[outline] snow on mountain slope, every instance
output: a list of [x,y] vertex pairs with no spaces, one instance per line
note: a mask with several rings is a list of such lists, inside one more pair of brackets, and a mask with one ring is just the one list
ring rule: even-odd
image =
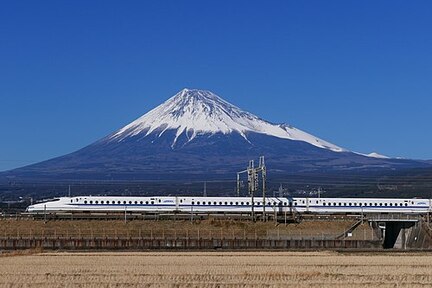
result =
[[110,137],[110,141],[121,141],[129,137],[144,133],[144,137],[157,132],[160,138],[167,130],[176,130],[176,135],[172,143],[173,148],[179,136],[185,133],[190,142],[198,135],[221,133],[228,134],[235,132],[239,133],[242,137],[248,141],[247,133],[252,132],[276,137],[286,139],[306,142],[318,147],[338,152],[347,151],[342,148],[314,136],[291,126],[284,124],[273,124],[239,108],[229,103],[210,91],[191,89],[184,89],[159,106],[155,108],[136,120],[117,131]]

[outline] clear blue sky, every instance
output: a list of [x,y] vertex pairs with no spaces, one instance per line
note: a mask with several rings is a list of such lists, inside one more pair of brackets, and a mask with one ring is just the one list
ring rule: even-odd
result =
[[6,170],[72,152],[114,131],[155,107],[184,87],[211,90],[234,104],[272,122],[286,122],[345,148],[366,153],[374,151],[387,155],[411,158],[432,159],[432,26],[432,1],[422,1],[166,1],[17,1],[7,0],[0,3],[0,136],[0,170]]

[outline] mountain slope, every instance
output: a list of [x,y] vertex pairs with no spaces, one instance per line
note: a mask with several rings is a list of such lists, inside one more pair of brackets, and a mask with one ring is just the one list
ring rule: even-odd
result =
[[403,169],[414,167],[431,167],[428,163],[420,161],[401,160],[367,156],[351,152],[286,124],[274,124],[264,120],[229,103],[209,91],[184,89],[161,105],[129,124],[108,136],[74,153],[4,173],[3,176],[25,179],[73,179],[130,180],[157,180],[194,178],[195,179],[232,178],[236,171],[243,170],[248,161],[265,154],[270,174],[316,173],[342,171],[367,171]]

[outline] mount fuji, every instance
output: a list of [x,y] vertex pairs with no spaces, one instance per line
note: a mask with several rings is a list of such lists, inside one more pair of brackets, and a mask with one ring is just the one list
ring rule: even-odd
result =
[[281,175],[285,174],[318,173],[337,171],[360,171],[389,170],[431,166],[427,162],[389,158],[375,153],[364,155],[347,150],[286,124],[275,124],[262,119],[229,103],[210,91],[191,89],[184,89],[165,102],[119,130],[82,149],[67,155],[2,173],[1,176],[14,177],[20,179],[59,180],[151,180],[233,178],[235,172],[243,169],[250,159],[254,159],[265,154],[270,173]]

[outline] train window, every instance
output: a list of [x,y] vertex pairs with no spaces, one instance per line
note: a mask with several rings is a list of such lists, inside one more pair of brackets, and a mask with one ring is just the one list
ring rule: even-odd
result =
[[141,206],[143,203],[143,201],[140,201]]
[[218,202],[214,201],[214,205],[217,205],[217,203]]
[[225,202],[225,205],[228,205],[228,202]]
[[362,205],[362,203],[359,203],[360,208]]
[[344,203],[344,206],[347,206],[347,203]]
[[411,204],[414,205],[414,202],[412,200]]
[[405,206],[408,206],[408,203],[405,203]]
[[303,199],[302,204],[305,204],[305,201]]
[[294,202],[294,205],[297,206],[297,202]]
[[236,202],[235,201],[235,205],[238,205],[240,203]]
[[318,200],[317,199],[316,204],[318,204]]
[[349,206],[352,206],[352,203],[349,203]]
[[241,202],[241,205],[244,205],[244,202]]
[[158,202],[161,203],[161,199],[159,199]]
[[132,204],[132,201],[129,201],[129,204]]
[[369,206],[373,206],[373,204],[371,203],[369,203]]
[[393,206],[393,204],[391,203],[388,205]]
[[70,202],[72,203],[73,201],[71,198]]
[[194,205],[194,201],[193,200],[191,204]]
[[124,201],[123,200],[123,204],[126,204],[128,202]]
[[278,206],[282,206],[283,204],[284,203],[280,202],[279,201]]
[[154,203],[154,201],[151,201],[152,206]]
[[207,202],[203,201],[203,205],[207,204],[205,203]]
[[138,204],[138,201],[135,201],[134,204]]
[[183,200],[180,200],[180,203],[183,203]]
[[323,202],[323,206],[326,206],[326,204],[327,203]]
[[117,204],[121,204],[121,201],[117,201]]
[[104,204],[104,201],[101,201],[101,204]]
[[219,205],[222,205],[222,202],[219,202]]
[[233,205],[233,202],[230,202],[230,205]]
[[76,198],[76,202],[78,202],[78,198]]
[[93,201],[91,199],[90,204],[93,204]]
[[377,203],[374,203],[374,206],[377,206]]
[[197,201],[197,205],[200,205],[200,201]]
[[115,204],[115,201],[112,201],[112,204]]
[[98,201],[96,199],[95,204],[98,204]]
[[[148,205],[150,203],[147,201],[145,201],[145,204]],[[193,201],[192,204],[193,206]]]
[[387,203],[384,203],[384,206],[387,206]]
[[341,203],[338,203],[339,206],[341,206]]
[[403,206],[403,203],[400,203],[400,206]]
[[85,199],[84,204],[87,204],[87,201]]
[[288,206],[288,203],[286,202],[283,203],[284,206]]

